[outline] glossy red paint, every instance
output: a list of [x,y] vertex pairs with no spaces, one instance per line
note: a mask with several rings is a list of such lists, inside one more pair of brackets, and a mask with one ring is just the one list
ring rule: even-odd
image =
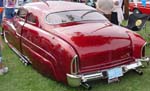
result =
[[148,1],[146,2],[146,6],[143,6],[141,2],[142,1],[140,1],[136,3],[134,2],[129,2],[129,9],[132,13],[135,9],[138,9],[141,13],[146,14],[150,14],[150,2]]
[[[119,30],[120,28],[120,27],[110,24],[106,22],[103,22],[99,23],[88,23],[82,24],[75,26],[71,26],[63,28],[58,28],[56,29],[57,33],[55,34],[57,34],[70,43],[77,51],[79,56],[80,56],[80,60],[82,60],[80,63],[81,72],[88,71],[101,70],[106,69],[133,61],[132,59],[131,61],[132,53],[132,46],[130,38],[126,32],[126,29],[122,28],[121,29],[123,30]],[[102,61],[99,60],[101,59]]]
[[[32,64],[34,68],[44,75],[50,77],[54,78],[55,80],[67,83],[67,79],[66,75],[67,73],[71,74],[71,66],[73,57],[76,55],[78,56],[78,63],[79,69],[77,74],[89,73],[91,72],[100,71],[119,66],[129,64],[135,62],[135,58],[141,58],[141,53],[143,49],[144,43],[145,45],[145,40],[137,34],[129,30],[122,27],[111,24],[108,20],[98,21],[85,21],[73,22],[61,24],[54,25],[48,24],[45,20],[46,15],[50,13],[62,11],[83,9],[96,10],[90,7],[83,4],[59,1],[48,1],[49,7],[42,2],[27,4],[18,10],[23,11],[24,17],[20,14],[17,15],[11,20],[4,19],[2,25],[5,36],[8,41],[8,44],[23,56],[29,59],[28,61]],[[28,18],[31,14],[33,18],[31,20],[32,22]]]

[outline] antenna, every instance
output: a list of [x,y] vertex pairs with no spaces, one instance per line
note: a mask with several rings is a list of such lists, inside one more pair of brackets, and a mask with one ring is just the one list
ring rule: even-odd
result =
[[47,5],[49,8],[49,4],[45,1],[49,1],[47,0],[40,0]]

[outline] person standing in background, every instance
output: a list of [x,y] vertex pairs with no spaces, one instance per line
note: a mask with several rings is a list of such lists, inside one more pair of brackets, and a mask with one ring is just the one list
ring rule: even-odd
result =
[[114,4],[114,6],[111,16],[111,21],[113,24],[120,25],[124,19],[122,7],[123,0],[113,0]]
[[3,47],[1,37],[0,35],[0,75],[2,75],[8,72],[8,67],[4,66],[4,64],[2,62],[2,51]]
[[3,16],[3,0],[0,0],[0,27],[1,25],[1,24]]
[[5,3],[5,17],[9,19],[11,19],[13,16],[13,12],[14,14],[15,8],[16,0],[6,0]]
[[[8,72],[8,67],[5,67],[3,63],[2,62],[2,51],[3,47],[1,37],[0,35],[0,75],[4,75],[3,74]],[[3,16],[3,7],[4,9],[3,4],[3,0],[0,0],[0,27],[1,25],[1,24]],[[1,26],[0,28],[1,30]]]
[[111,20],[111,15],[113,7],[114,7],[113,2],[112,0],[97,0],[96,5],[96,7],[97,11],[103,14],[104,14],[105,17],[109,20]]

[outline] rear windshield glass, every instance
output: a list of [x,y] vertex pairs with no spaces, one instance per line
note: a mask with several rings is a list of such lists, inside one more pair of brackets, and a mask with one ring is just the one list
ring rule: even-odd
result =
[[59,12],[51,13],[46,16],[46,21],[50,24],[56,24],[67,23],[71,22],[84,21],[92,21],[103,20],[107,20],[103,15],[99,13],[95,10],[73,10],[71,11],[63,11]]

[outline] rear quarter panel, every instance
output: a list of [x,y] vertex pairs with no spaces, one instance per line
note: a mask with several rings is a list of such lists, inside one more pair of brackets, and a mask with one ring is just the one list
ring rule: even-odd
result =
[[28,56],[32,63],[34,68],[36,69],[41,73],[46,76],[49,76],[59,81],[67,82],[66,81],[66,73],[70,73],[70,62],[75,54],[75,53],[71,46],[67,43],[58,37],[37,27],[35,27],[31,25],[26,23],[24,26],[22,33],[22,51],[24,55]]
[[132,41],[133,53],[134,54],[132,54],[134,58],[141,58],[142,56],[142,48],[145,46],[146,42],[139,34],[129,31],[128,30],[128,34],[129,34]]

